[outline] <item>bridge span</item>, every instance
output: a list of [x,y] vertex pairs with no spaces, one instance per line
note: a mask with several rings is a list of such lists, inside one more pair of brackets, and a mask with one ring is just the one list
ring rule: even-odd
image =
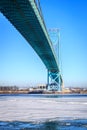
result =
[[[56,84],[57,90],[60,90],[63,82],[62,77],[60,73],[59,65],[58,63],[56,54],[51,40],[49,36],[43,19],[35,1],[36,0],[0,0],[0,10],[3,14],[21,34],[27,41],[32,47],[36,52],[41,59],[45,65],[48,71],[48,87],[51,81],[51,84]],[[52,80],[49,80],[50,79]]]

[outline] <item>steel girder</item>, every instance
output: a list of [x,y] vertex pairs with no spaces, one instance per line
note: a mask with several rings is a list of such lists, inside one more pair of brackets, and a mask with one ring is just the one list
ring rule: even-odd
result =
[[48,70],[48,74],[47,78],[48,84],[47,82],[48,90],[57,91],[61,91],[62,89],[61,85],[62,87],[62,82],[60,72],[56,71],[52,72],[53,71]]

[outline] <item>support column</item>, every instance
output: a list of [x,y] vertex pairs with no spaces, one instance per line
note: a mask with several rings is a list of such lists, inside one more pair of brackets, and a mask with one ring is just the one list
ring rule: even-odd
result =
[[60,72],[52,72],[49,70],[47,70],[47,89],[53,91],[61,91],[61,85]]
[[49,82],[49,70],[47,70],[47,88],[48,90]]

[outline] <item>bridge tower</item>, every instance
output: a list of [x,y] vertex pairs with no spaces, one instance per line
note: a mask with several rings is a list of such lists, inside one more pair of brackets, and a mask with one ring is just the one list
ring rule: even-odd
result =
[[55,51],[57,59],[59,66],[59,71],[53,70],[47,70],[47,82],[48,90],[55,91],[61,91],[62,89],[62,85],[60,71],[60,46],[59,42],[60,38],[60,33],[58,28],[52,28],[54,29],[50,29],[48,30],[51,41],[53,45],[53,47]]

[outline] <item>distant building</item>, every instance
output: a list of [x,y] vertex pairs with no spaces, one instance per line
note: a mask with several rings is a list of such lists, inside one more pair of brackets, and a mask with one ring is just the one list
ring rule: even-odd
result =
[[46,85],[42,84],[40,85],[38,85],[37,89],[40,90],[46,90],[47,89]]
[[59,86],[54,83],[50,83],[52,84],[48,85],[48,90],[51,91],[60,91],[59,88]]

